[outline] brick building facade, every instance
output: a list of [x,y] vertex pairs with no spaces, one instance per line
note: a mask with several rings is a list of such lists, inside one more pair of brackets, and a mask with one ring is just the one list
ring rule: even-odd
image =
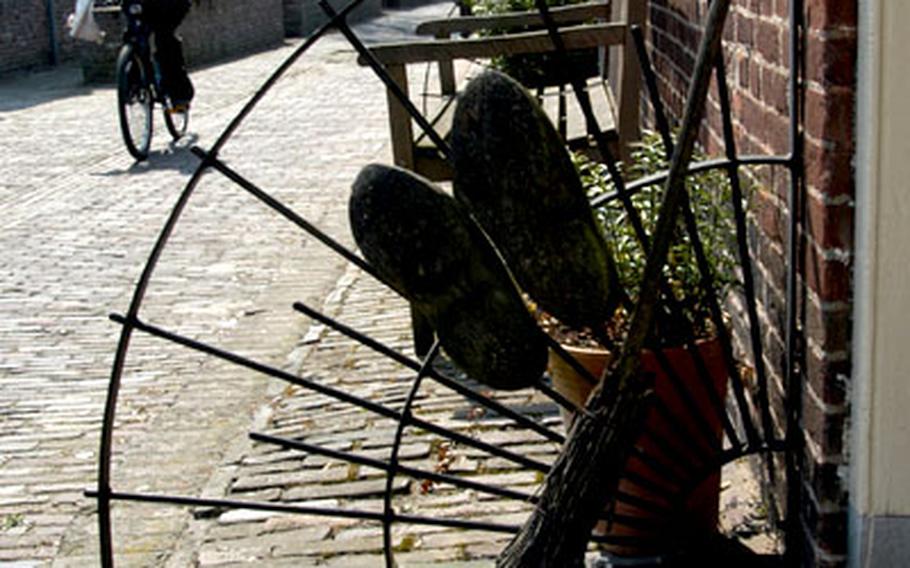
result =
[[[88,78],[112,78],[111,72],[104,67],[112,64],[113,56],[109,53],[119,42],[122,22],[115,6],[110,13],[101,13],[96,16],[100,26],[108,33],[105,43],[100,49],[90,43],[75,41],[69,37],[65,24],[67,17],[74,9],[75,0],[0,0],[0,73],[49,65],[54,62],[53,52],[56,45],[56,60],[62,62],[78,60],[86,62]],[[274,46],[281,42],[285,35],[285,9],[283,0],[193,0],[193,7],[178,32],[183,38],[188,65],[198,65]]]
[[[306,36],[328,20],[314,0],[194,0],[192,10],[180,30],[184,40],[188,64],[197,65],[277,45],[284,37]],[[89,44],[70,39],[65,25],[68,15],[74,10],[75,0],[0,0],[0,73],[45,66],[60,62],[86,60],[88,80],[111,79],[111,74],[103,68],[112,62],[109,44],[100,50]],[[382,0],[365,0],[350,14],[349,21],[357,21],[379,14],[383,5]],[[121,22],[116,13],[98,15],[99,24],[108,32],[107,44],[117,43]],[[333,6],[339,10],[347,3],[340,0],[330,0]],[[106,0],[105,4],[117,4]]]
[[75,42],[66,34],[65,23],[68,14],[73,11],[74,0],[0,0],[0,73],[26,68],[51,64],[54,58],[54,45],[56,45],[56,56],[61,60],[71,60],[75,55]]
[[[807,191],[801,213],[802,257],[799,280],[805,333],[801,410],[804,436],[801,525],[804,539],[803,564],[822,566],[842,565],[846,555],[847,483],[844,474],[847,457],[845,434],[848,425],[851,360],[851,330],[854,200],[853,156],[857,28],[857,0],[805,0],[803,15],[806,32],[802,43],[805,68],[804,143]],[[737,143],[741,154],[786,154],[790,151],[788,99],[790,0],[734,0],[725,32],[726,60]],[[788,205],[789,176],[785,168],[752,170],[758,182],[753,195],[750,236],[757,265],[757,289],[776,426],[782,431],[785,421],[781,405],[787,390],[784,379]],[[664,101],[679,119],[708,4],[707,0],[650,0],[649,39]],[[720,109],[715,90],[711,93],[701,141],[710,154],[723,155]]]

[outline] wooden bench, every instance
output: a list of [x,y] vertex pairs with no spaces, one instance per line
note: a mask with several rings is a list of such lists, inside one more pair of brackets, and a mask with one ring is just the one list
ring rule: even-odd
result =
[[[417,34],[430,36],[434,39],[373,45],[370,49],[403,91],[408,94],[408,65],[437,63],[440,98],[437,108],[428,117],[435,130],[444,140],[448,134],[460,81],[455,62],[486,61],[499,56],[553,52],[555,47],[537,12],[516,12],[489,16],[466,16],[423,22],[417,28]],[[602,64],[609,58],[609,65],[601,65],[599,74],[584,78],[599,125],[614,146],[614,152],[623,158],[628,144],[639,138],[639,103],[641,79],[629,33],[630,25],[643,22],[645,10],[644,0],[616,0],[612,2],[594,2],[550,9],[566,51],[600,49]],[[394,163],[436,181],[452,179],[451,168],[428,137],[422,132],[415,136],[412,118],[390,90],[387,94],[391,138]],[[552,118],[569,146],[578,150],[591,147],[585,123],[570,85],[553,84],[535,90],[539,101]],[[485,35],[489,30],[495,30],[497,35]],[[602,70],[609,68],[609,78]]]

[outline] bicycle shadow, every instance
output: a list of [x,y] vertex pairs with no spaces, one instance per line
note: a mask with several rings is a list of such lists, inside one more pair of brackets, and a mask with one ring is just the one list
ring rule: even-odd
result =
[[191,175],[196,171],[200,162],[200,158],[191,152],[191,148],[198,142],[199,136],[194,133],[189,133],[179,140],[170,142],[166,148],[150,151],[148,158],[143,161],[135,161],[127,168],[114,169],[95,174],[106,177],[128,175],[139,175],[155,171],[173,170],[182,174]]

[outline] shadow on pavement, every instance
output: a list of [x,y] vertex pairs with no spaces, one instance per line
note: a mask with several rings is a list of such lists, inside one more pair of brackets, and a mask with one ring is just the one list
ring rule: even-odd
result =
[[144,161],[136,161],[125,169],[114,169],[94,174],[107,177],[126,175],[140,175],[151,171],[174,170],[187,175],[194,173],[200,163],[200,159],[190,151],[198,140],[198,134],[190,133],[179,140],[170,142],[166,149],[151,151],[148,158]]
[[70,65],[66,65],[61,67],[37,71],[19,71],[4,75],[0,80],[0,112],[9,112],[26,109],[59,99],[64,98],[89,95],[98,88],[110,88],[110,85],[99,85],[87,86],[83,84],[82,68]]

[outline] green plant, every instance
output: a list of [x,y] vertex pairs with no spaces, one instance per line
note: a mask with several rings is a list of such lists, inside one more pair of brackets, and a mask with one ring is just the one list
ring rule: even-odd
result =
[[[551,53],[521,54],[495,57],[491,62],[492,67],[509,75],[528,88],[541,88],[570,82],[572,72],[588,78],[597,74],[599,63],[596,49],[580,51],[572,51],[565,54],[570,64],[564,65],[562,59]],[[537,11],[536,0],[465,0],[473,15],[494,15],[510,12]],[[547,7],[555,7],[581,3],[589,0],[546,0]],[[499,35],[505,30],[488,30],[484,35]],[[521,29],[510,29],[509,32],[528,31],[541,28],[530,27]]]
[[[738,281],[736,277],[735,234],[731,190],[726,174],[721,170],[712,170],[690,176],[687,185],[691,206],[705,253],[711,268],[715,291],[721,299]],[[694,323],[698,336],[711,335],[710,313],[706,300],[706,291],[701,284],[701,275],[689,235],[680,219],[664,272],[664,278],[686,315]],[[595,213],[606,238],[611,246],[621,285],[633,302],[637,299],[638,292],[647,260],[625,208],[618,198],[596,209]],[[667,162],[660,136],[654,132],[646,131],[632,153],[630,162],[624,169],[627,180],[632,181],[667,169]],[[613,193],[615,186],[606,166],[592,161],[580,154],[572,156],[589,197]],[[647,233],[652,233],[656,224],[663,194],[663,184],[651,184],[630,197]],[[675,338],[663,336],[664,343],[672,343]],[[703,160],[704,155],[696,153],[694,160]]]
[[[464,2],[470,9],[472,14],[478,15],[489,14],[497,14],[515,11],[526,11],[536,9],[536,0],[465,0]],[[564,5],[581,2],[585,0],[547,0],[547,6],[551,7]]]

